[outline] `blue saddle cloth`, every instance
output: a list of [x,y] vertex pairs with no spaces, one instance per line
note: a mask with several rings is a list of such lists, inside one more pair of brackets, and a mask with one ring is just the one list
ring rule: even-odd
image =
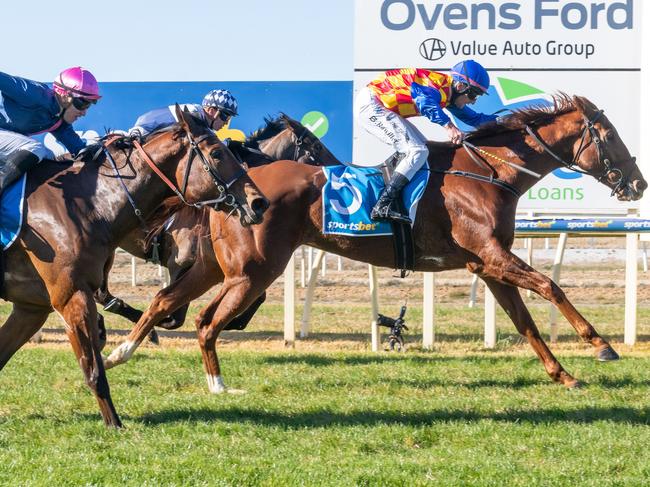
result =
[[[375,222],[370,219],[370,213],[385,185],[381,172],[375,168],[366,168],[343,166],[330,166],[322,168],[328,180],[322,190],[323,204],[323,234],[331,234],[353,236],[369,236],[392,235],[391,225],[387,222]],[[404,206],[409,210],[410,217],[414,222],[418,202],[424,192],[429,176],[429,169],[421,169],[413,178],[402,192]]]
[[14,242],[20,232],[23,222],[24,202],[26,182],[26,173],[20,179],[11,185],[4,191],[0,197],[0,243],[3,249],[9,248]]

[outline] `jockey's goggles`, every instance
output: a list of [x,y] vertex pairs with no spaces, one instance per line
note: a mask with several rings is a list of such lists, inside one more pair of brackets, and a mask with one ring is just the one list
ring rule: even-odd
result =
[[225,123],[227,122],[231,119],[232,115],[222,110],[219,110],[218,118]]
[[483,95],[484,93],[483,91],[478,88],[471,86],[470,86],[466,92],[463,94],[467,95],[469,99],[474,100]]
[[72,105],[73,105],[75,109],[82,111],[88,109],[91,105],[96,103],[97,101],[98,100],[93,100],[81,97],[73,97],[72,100]]

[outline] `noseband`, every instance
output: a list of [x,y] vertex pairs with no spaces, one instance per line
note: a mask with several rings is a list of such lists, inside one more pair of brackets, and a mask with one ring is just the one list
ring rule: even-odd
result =
[[[548,145],[537,136],[530,126],[525,126],[527,132],[544,150],[547,153],[569,170],[579,173],[592,176],[601,182],[612,174],[616,176],[610,180],[616,185],[612,190],[612,196],[627,184],[627,180],[623,176],[622,171],[618,168],[614,167],[610,160],[605,157],[605,153],[604,142],[602,142],[594,125],[603,114],[604,110],[599,110],[591,120],[583,115],[585,124],[581,136],[580,145],[571,162],[566,161],[552,151]],[[578,161],[583,152],[586,150],[590,143],[594,143],[597,150],[599,163],[605,168],[600,175],[594,175],[578,166]],[[591,140],[587,142],[587,133],[589,133]],[[636,161],[635,156],[630,161]]]

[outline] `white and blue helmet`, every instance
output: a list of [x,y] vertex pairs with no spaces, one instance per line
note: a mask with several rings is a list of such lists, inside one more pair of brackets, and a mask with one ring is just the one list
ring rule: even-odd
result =
[[202,101],[202,105],[204,108],[215,107],[229,115],[234,116],[238,115],[238,104],[235,98],[230,91],[223,89],[216,90],[213,90],[206,94]]

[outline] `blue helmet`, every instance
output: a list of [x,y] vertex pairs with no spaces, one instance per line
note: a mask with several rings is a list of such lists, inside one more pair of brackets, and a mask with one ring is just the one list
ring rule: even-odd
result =
[[238,115],[238,104],[235,98],[230,91],[223,89],[216,90],[213,90],[206,94],[202,101],[202,105],[204,108],[215,107],[229,115],[234,116]]
[[451,75],[455,81],[463,82],[468,84],[472,87],[478,88],[483,93],[487,93],[490,83],[489,75],[484,67],[474,60],[467,60],[458,63],[451,68]]

